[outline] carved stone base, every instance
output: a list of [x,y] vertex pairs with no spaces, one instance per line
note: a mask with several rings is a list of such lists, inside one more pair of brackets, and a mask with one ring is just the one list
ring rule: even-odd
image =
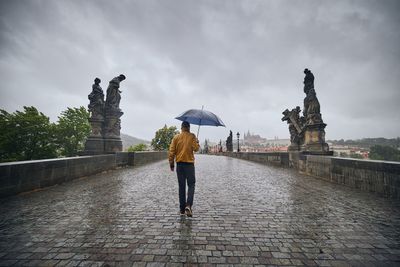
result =
[[102,118],[89,118],[89,122],[91,126],[91,132],[90,137],[97,137],[101,138],[102,136],[102,129],[104,121],[104,119]]
[[[325,154],[325,152],[329,152],[329,145],[326,143],[322,143],[320,144],[308,144],[303,145],[302,150],[302,151],[307,152],[318,152],[318,154]],[[324,153],[319,153],[319,152],[323,152]]]
[[105,121],[103,131],[103,135],[104,139],[120,139],[121,120],[120,119],[123,113],[120,111],[107,111],[111,114],[106,114],[105,119]]
[[107,153],[111,153],[120,152],[123,150],[122,141],[120,138],[105,138],[104,141],[104,152]]
[[97,137],[91,136],[86,140],[85,145],[84,153],[88,155],[97,154],[103,154],[104,152],[104,142],[102,137]]
[[314,152],[329,152],[329,147],[327,143],[325,141],[325,133],[324,129],[327,125],[323,123],[320,124],[306,125],[304,131],[304,143],[301,147],[301,151]]

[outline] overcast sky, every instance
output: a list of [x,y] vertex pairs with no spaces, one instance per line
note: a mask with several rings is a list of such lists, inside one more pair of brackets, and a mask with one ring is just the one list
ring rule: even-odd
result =
[[230,130],[241,133],[249,131],[267,138],[289,138],[287,122],[281,122],[282,110],[302,106],[305,95],[303,91],[304,68],[309,68],[315,74],[315,86],[326,128],[326,139],[353,139],[367,137],[400,137],[400,1],[377,0],[373,1],[266,1],[222,1],[180,1],[158,0],[128,1],[88,0],[82,1],[0,0],[0,108],[13,112],[27,106],[35,106],[55,122],[61,111],[69,107],[87,106],[94,78],[99,76],[104,93],[111,78],[123,73],[128,78],[121,83],[122,132],[151,141],[156,130],[165,125],[181,126],[175,117],[187,109],[204,107],[218,115],[228,127],[201,127],[200,139],[225,140]]

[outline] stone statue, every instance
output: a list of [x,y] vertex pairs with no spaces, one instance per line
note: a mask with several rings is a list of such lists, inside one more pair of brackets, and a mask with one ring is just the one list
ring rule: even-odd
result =
[[100,85],[101,80],[99,78],[95,78],[94,83],[92,86],[92,92],[88,96],[89,102],[88,109],[90,113],[90,118],[88,119],[91,127],[91,132],[88,138],[85,143],[85,154],[99,154],[104,153],[104,142],[103,140],[105,112],[105,104],[103,91]]
[[100,120],[104,118],[104,96],[103,91],[100,85],[101,80],[99,78],[95,78],[94,83],[92,86],[92,91],[88,96],[88,98],[90,102],[88,106],[88,109],[91,114],[91,118],[96,119],[100,119]]
[[107,91],[106,105],[107,109],[110,109],[116,111],[120,111],[119,104],[120,104],[121,96],[121,91],[119,90],[120,84],[120,82],[126,79],[126,77],[122,74],[110,80],[109,85]]
[[303,120],[304,119],[299,116],[300,112],[301,111],[299,106],[298,106],[290,111],[287,108],[282,114],[284,115],[282,119],[280,120],[284,121],[288,121],[287,122],[289,126],[289,131],[290,135],[291,145],[290,149],[294,150],[298,150],[300,145],[302,144],[303,134],[303,130],[304,124]]
[[323,123],[322,117],[320,111],[320,105],[318,100],[314,89],[310,89],[307,95],[304,100],[304,116],[306,120],[306,124],[312,125],[311,124]]
[[304,91],[306,95],[305,99],[304,100],[304,106],[303,115],[305,119],[306,124],[310,125],[313,124],[323,123],[321,114],[320,113],[320,105],[318,100],[316,94],[314,87],[314,76],[311,71],[306,68],[304,71],[305,75],[304,82]]
[[232,131],[230,131],[230,135],[228,137],[226,141],[227,152],[233,152],[233,136]]
[[119,90],[120,82],[126,79],[125,75],[121,74],[110,81],[107,91],[107,96],[105,102],[103,92],[100,86],[100,79],[96,77],[91,94],[88,96],[90,101],[88,108],[91,113],[91,117],[89,121],[91,125],[91,133],[85,144],[85,154],[93,154],[112,153],[122,151],[122,143],[120,135],[121,125],[120,117],[124,114],[119,107],[121,96],[121,91]]
[[331,154],[332,151],[329,151],[329,146],[325,142],[325,130],[326,125],[323,121],[320,111],[320,104],[316,95],[314,84],[314,75],[307,67],[304,71],[305,76],[304,79],[304,92],[306,96],[304,100],[303,116],[300,118],[300,107],[298,106],[290,111],[287,108],[282,114],[284,115],[281,121],[288,121],[291,144],[288,149],[290,151],[296,150],[324,154]]
[[105,120],[104,133],[104,137],[108,139],[110,138],[114,138],[120,139],[120,118],[123,114],[119,106],[121,98],[121,92],[119,89],[120,83],[127,78],[122,74],[112,79],[109,84],[107,91],[107,95],[105,107]]
[[311,71],[306,68],[304,71],[305,75],[304,82],[304,91],[307,95],[310,89],[314,89],[314,76]]

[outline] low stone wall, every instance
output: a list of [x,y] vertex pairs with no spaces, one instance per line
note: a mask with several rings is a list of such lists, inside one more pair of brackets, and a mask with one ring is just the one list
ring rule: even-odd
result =
[[300,172],[314,177],[365,191],[377,193],[383,196],[387,197],[400,199],[400,163],[396,162],[392,162],[368,160],[361,160],[318,155],[308,155],[297,152],[292,152],[288,153],[282,152],[258,153],[223,153],[223,155],[252,161],[265,164],[294,168]]
[[167,158],[167,152],[120,152],[113,154],[75,157],[54,159],[25,161],[5,163],[0,163],[0,197],[3,197],[46,187],[61,183],[82,177],[91,175],[119,167],[128,165],[133,166],[143,165],[147,163],[158,161]]
[[222,155],[238,158],[265,164],[271,164],[279,166],[289,167],[289,154],[286,152],[244,152],[246,153],[241,152],[237,153],[238,152],[223,152]]
[[326,156],[328,157],[307,155],[305,162],[305,168],[301,170],[304,173],[336,183],[341,184],[365,191],[374,192],[382,195],[388,197],[400,199],[400,163],[396,162],[392,162],[368,160],[360,160],[334,157]]
[[163,151],[159,151],[161,152],[134,152],[132,156],[128,158],[130,159],[129,160],[128,164],[132,166],[139,166],[152,162],[167,159],[168,155],[167,152]]

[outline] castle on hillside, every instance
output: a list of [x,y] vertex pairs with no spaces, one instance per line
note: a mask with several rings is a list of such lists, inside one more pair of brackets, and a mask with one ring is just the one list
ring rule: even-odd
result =
[[265,138],[263,138],[259,135],[251,134],[249,130],[248,129],[247,135],[245,132],[244,134],[244,138],[243,138],[245,146],[246,145],[253,145],[266,143],[267,139]]
[[[270,139],[264,138],[259,135],[253,133],[253,134],[248,131],[248,132],[243,134],[243,138],[241,142],[240,140],[241,146],[241,151],[246,152],[255,152],[278,151],[287,151],[287,148],[290,144],[290,139],[280,139],[276,136],[275,135],[274,139]],[[235,147],[237,146],[237,142],[234,146]],[[235,139],[234,142],[236,141]]]

